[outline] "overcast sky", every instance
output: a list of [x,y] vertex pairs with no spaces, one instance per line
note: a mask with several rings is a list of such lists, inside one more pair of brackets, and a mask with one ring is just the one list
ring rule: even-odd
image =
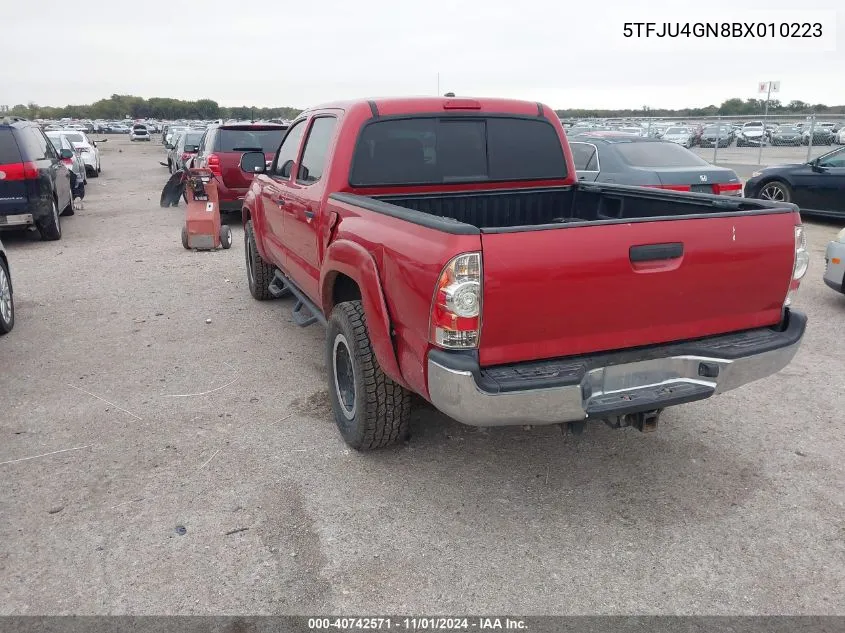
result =
[[[35,102],[45,106],[88,103],[113,93],[193,99],[208,97],[223,105],[286,106],[303,107],[340,98],[438,93],[450,91],[469,96],[497,96],[540,100],[554,107],[675,107],[715,105],[729,97],[756,98],[758,81],[781,80],[780,99],[845,105],[845,2],[841,0],[767,1],[683,0],[642,4],[629,0],[603,0],[572,5],[564,0],[357,0],[322,0],[313,3],[156,0],[87,0],[82,3],[52,0],[38,4],[1,0],[3,30],[0,48],[0,104]],[[821,40],[687,40],[625,39],[622,35],[625,21],[732,21],[738,18],[767,22],[822,20],[824,36]]]

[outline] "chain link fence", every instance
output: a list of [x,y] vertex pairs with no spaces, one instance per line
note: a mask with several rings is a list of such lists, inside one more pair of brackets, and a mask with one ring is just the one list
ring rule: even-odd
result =
[[762,166],[807,162],[845,144],[845,115],[817,114],[791,115],[687,117],[641,117],[629,119],[602,119],[569,121],[575,130],[616,130],[676,142],[689,148],[709,162],[733,168],[742,179],[749,178],[751,173]]

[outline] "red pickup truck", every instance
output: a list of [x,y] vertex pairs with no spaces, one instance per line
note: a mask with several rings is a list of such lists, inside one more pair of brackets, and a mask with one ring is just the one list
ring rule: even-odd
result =
[[566,423],[577,434],[588,419],[652,431],[662,408],[706,398],[780,371],[797,352],[807,318],[788,306],[809,264],[800,216],[795,205],[713,195],[578,182],[564,131],[555,112],[543,104],[509,100],[450,98],[409,98],[335,103],[306,110],[293,122],[271,162],[260,151],[242,154],[241,169],[255,176],[242,205],[249,290],[257,300],[294,295],[294,320],[302,326],[318,322],[327,326],[325,354],[334,417],[345,441],[359,451],[384,446],[406,435],[413,391],[459,422],[477,426]]

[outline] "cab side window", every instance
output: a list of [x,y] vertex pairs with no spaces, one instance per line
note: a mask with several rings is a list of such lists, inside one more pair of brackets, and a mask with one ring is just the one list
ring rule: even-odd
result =
[[313,184],[321,179],[325,166],[328,150],[332,141],[337,121],[336,117],[323,116],[314,119],[307,138],[297,176],[297,181],[303,184]]
[[296,160],[301,142],[306,126],[307,120],[304,119],[289,129],[279,149],[274,167],[274,174],[279,177],[287,179],[291,176],[293,165]]

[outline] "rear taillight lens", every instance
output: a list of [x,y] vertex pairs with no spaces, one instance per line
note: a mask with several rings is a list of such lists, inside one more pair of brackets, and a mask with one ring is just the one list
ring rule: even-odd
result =
[[719,183],[714,185],[714,193],[719,195],[742,196],[742,183]]
[[16,163],[0,165],[0,181],[5,180],[9,181],[20,180],[34,179],[38,177],[38,170],[36,164],[31,162],[24,162],[20,163]]
[[63,158],[62,161],[66,166],[72,166],[73,164],[73,159],[71,158]]
[[655,188],[667,190],[678,191],[683,191],[687,192],[691,191],[691,185],[642,185],[649,188]]
[[209,154],[207,161],[207,168],[216,176],[222,176],[220,161],[220,157],[215,154]]
[[475,252],[458,255],[447,264],[440,276],[433,296],[430,324],[430,343],[443,348],[454,349],[467,349],[477,347],[480,333],[480,321],[482,297],[482,276],[481,253]]
[[803,225],[796,225],[794,231],[795,239],[794,246],[795,250],[793,272],[789,287],[784,304],[786,306],[791,305],[794,296],[800,286],[800,281],[807,273],[810,259]]

